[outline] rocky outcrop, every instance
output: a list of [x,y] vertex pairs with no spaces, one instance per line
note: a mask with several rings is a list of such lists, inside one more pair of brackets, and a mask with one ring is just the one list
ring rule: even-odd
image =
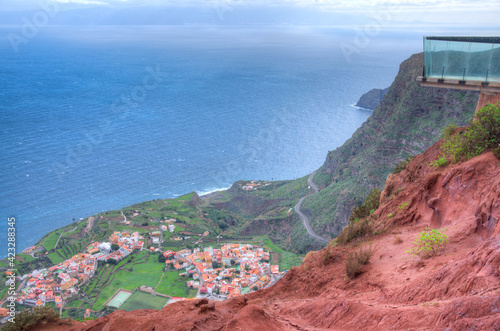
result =
[[[399,174],[389,176],[385,190],[381,198],[383,203],[373,214],[375,235],[360,238],[344,246],[336,246],[334,241],[320,251],[309,253],[300,267],[293,268],[272,287],[222,302],[198,300],[177,303],[167,306],[162,311],[142,310],[129,312],[119,311],[97,320],[65,326],[67,330],[224,330],[470,330],[500,330],[500,179],[500,161],[491,153],[485,153],[464,163],[436,169],[429,165],[439,155],[439,142],[423,154],[418,156]],[[449,244],[436,256],[423,260],[412,258],[405,252],[412,247],[418,233],[427,227],[438,228],[449,236]],[[348,254],[370,244],[375,253],[361,275],[352,280],[345,276],[345,261]],[[53,324],[48,329],[58,329]]]
[[198,207],[199,206],[200,206],[202,202],[200,197],[197,192],[193,192],[193,196],[191,198],[188,202],[189,205]]
[[390,88],[385,88],[387,89],[373,89],[361,96],[359,100],[356,104],[355,106],[371,110],[374,110],[381,102],[384,96],[388,93],[389,89]]

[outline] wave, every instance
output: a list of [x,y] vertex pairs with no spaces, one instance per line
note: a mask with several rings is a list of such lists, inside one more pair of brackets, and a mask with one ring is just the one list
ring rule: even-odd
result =
[[372,112],[374,111],[371,109],[361,107],[354,104],[350,106],[358,109],[369,111]]
[[220,188],[207,190],[199,192],[197,192],[199,196],[203,196],[211,194],[216,192],[228,190],[231,187],[226,187],[224,188]]

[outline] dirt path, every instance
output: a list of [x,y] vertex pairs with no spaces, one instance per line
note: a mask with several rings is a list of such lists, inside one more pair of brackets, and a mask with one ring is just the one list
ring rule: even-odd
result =
[[[326,238],[318,235],[314,232],[310,226],[309,221],[310,221],[308,217],[300,210],[302,203],[305,198],[311,194],[308,194],[300,199],[295,207],[295,211],[297,212],[301,219],[309,235],[316,239],[325,243],[329,243],[329,239]],[[314,190],[314,194],[318,193],[319,189],[317,185],[312,181],[312,179],[316,173],[316,171],[314,171],[309,177],[307,181],[308,185]]]
[[160,284],[164,276],[165,272],[163,272],[161,277],[159,281],[155,287],[154,288],[155,291],[156,289]]

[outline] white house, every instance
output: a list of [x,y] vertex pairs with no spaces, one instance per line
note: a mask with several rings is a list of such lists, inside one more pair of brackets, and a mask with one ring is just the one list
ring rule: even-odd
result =
[[110,254],[111,250],[111,246],[110,243],[104,242],[98,246],[99,251],[105,254]]

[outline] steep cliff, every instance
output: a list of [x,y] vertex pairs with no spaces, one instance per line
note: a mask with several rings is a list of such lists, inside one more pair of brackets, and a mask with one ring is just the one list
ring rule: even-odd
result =
[[329,153],[324,164],[313,179],[322,189],[319,193],[306,199],[303,204],[303,208],[309,211],[312,217],[312,226],[317,233],[336,237],[346,224],[349,213],[355,205],[361,202],[374,187],[382,188],[386,177],[397,164],[408,157],[421,153],[439,139],[439,135],[443,128],[451,122],[460,126],[465,124],[473,116],[478,99],[478,92],[419,87],[415,78],[420,75],[423,62],[423,54],[416,54],[401,64],[399,73],[381,103],[375,110],[372,115],[353,135],[344,145]]
[[[334,241],[320,251],[309,253],[300,267],[294,267],[278,282],[270,288],[221,302],[201,300],[171,304],[161,311],[141,310],[131,312],[119,311],[94,321],[75,323],[71,326],[52,324],[40,328],[67,330],[260,330],[412,330],[495,330],[500,329],[500,162],[490,151],[463,163],[437,169],[429,165],[440,153],[438,142],[423,154],[418,156],[399,174],[389,176],[386,187],[397,188],[391,192],[384,190],[381,199],[383,203],[371,216],[374,234],[356,239],[342,246]],[[427,227],[437,228],[448,235],[449,243],[435,256],[425,259],[413,258],[405,251],[411,248],[418,234]],[[368,247],[374,249],[371,258],[360,275],[352,279],[346,276],[346,258]]]

